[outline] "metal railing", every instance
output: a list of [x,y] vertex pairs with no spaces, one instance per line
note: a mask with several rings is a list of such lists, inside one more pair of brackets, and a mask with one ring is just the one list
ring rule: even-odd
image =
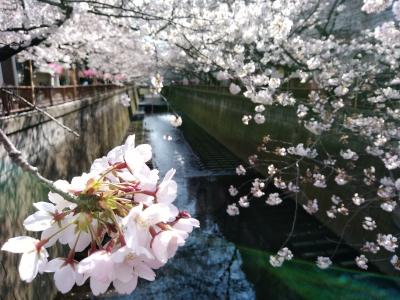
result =
[[61,86],[57,87],[41,86],[34,87],[28,86],[20,86],[0,87],[0,94],[1,101],[0,106],[0,116],[5,116],[16,113],[32,110],[32,105],[29,105],[16,97],[12,94],[22,97],[32,104],[38,107],[45,107],[64,103],[86,98],[93,97],[115,90],[121,87],[114,85],[87,85],[85,86]]

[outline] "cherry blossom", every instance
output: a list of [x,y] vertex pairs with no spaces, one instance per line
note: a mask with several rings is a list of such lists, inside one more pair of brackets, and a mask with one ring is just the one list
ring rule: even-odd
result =
[[326,269],[330,267],[332,263],[331,259],[328,257],[318,256],[317,258],[316,265],[321,269]]
[[54,281],[57,288],[60,292],[64,294],[69,292],[75,284],[79,286],[83,284],[85,280],[85,276],[77,272],[78,262],[72,259],[55,258],[47,263],[45,267],[44,272],[54,272]]
[[21,236],[17,237],[11,238],[2,246],[1,250],[13,253],[22,253],[22,254],[18,270],[22,281],[31,282],[37,275],[40,270],[46,265],[47,261],[49,255],[47,251],[43,246],[44,242],[27,236]]
[[393,255],[390,261],[392,265],[393,265],[396,270],[400,270],[400,264],[399,259],[397,255]]
[[365,242],[363,246],[361,247],[361,251],[368,252],[375,254],[380,250],[380,247],[376,244],[373,242],[367,242],[369,241]]
[[367,266],[368,260],[365,256],[366,255],[360,255],[355,258],[356,263],[359,268],[366,270],[368,269],[368,264]]
[[319,208],[317,199],[312,199],[314,200],[310,200],[307,202],[308,203],[303,205],[304,210],[310,214],[314,214],[318,212]]
[[365,230],[372,231],[376,229],[377,227],[375,220],[374,220],[370,217],[366,216],[368,217],[365,217],[363,221],[362,226]]
[[129,107],[131,103],[131,99],[129,98],[128,94],[124,93],[126,94],[122,94],[120,97],[120,101],[122,106],[127,107]]
[[267,204],[272,206],[279,205],[281,202],[282,204],[282,199],[280,198],[278,193],[270,193],[266,201]]
[[246,169],[242,166],[244,165],[239,165],[236,169],[236,173],[239,175],[245,175],[246,173]]
[[228,215],[233,216],[239,215],[239,213],[240,213],[238,208],[236,204],[237,203],[232,203],[234,204],[228,205],[226,212],[227,210]]
[[229,194],[233,197],[237,195],[238,193],[238,191],[232,184],[229,188]]
[[290,261],[293,257],[291,250],[286,247],[285,247],[281,249],[280,249],[276,255],[271,255],[269,258],[269,263],[274,267],[280,267],[283,265],[284,261]]
[[183,246],[185,242],[185,238],[187,237],[187,233],[183,231],[177,230],[164,230],[155,236],[152,245],[153,252],[155,257],[162,263],[166,263],[168,259],[174,256],[179,246]]
[[387,251],[394,252],[395,252],[395,250],[398,246],[397,242],[397,238],[395,237],[391,234],[387,234],[387,235],[379,233],[377,236],[377,242],[380,246],[384,247]]
[[[193,229],[199,227],[199,221],[193,218],[186,211],[181,211],[172,204],[177,195],[177,185],[173,178],[175,169],[168,171],[162,181],[158,182],[158,170],[151,170],[146,164],[151,158],[151,147],[147,145],[134,145],[134,136],[129,136],[124,145],[114,148],[104,157],[95,160],[91,168],[91,172],[74,177],[70,182],[58,181],[54,184],[65,194],[50,192],[48,196],[50,202],[38,202],[33,205],[38,210],[24,220],[24,226],[31,231],[42,231],[41,240],[25,236],[11,238],[2,246],[2,250],[14,253],[22,253],[19,269],[21,279],[28,282],[32,281],[39,272],[53,272],[56,288],[63,293],[67,293],[76,285],[82,285],[88,278],[93,294],[97,296],[106,292],[111,283],[119,294],[129,294],[135,289],[139,277],[152,281],[156,278],[153,269],[159,268],[175,255],[177,248],[184,245],[186,240]],[[48,262],[49,254],[45,248],[53,245],[57,242],[68,245],[70,249],[66,257],[57,257]],[[79,261],[74,255],[79,252],[85,257]],[[147,197],[136,197],[140,195]]]
[[182,120],[180,116],[175,115],[171,115],[170,118],[170,124],[174,127],[180,127],[182,124]]

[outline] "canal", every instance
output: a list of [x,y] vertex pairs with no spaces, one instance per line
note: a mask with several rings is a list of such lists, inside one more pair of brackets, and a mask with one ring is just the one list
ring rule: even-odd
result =
[[[159,169],[162,176],[172,167],[177,170],[175,178],[178,184],[177,206],[188,211],[201,221],[201,228],[194,231],[187,243],[167,265],[157,271],[157,279],[153,282],[140,281],[134,293],[128,296],[118,296],[111,291],[99,298],[127,300],[132,299],[334,299],[400,299],[400,280],[381,274],[372,267],[367,273],[355,270],[353,260],[357,252],[349,245],[338,244],[338,238],[315,219],[299,210],[296,220],[296,226],[288,246],[294,253],[295,259],[276,269],[269,264],[269,255],[278,251],[291,229],[295,208],[294,201],[286,200],[283,205],[272,208],[257,202],[237,217],[230,217],[225,213],[226,205],[232,201],[227,191],[230,184],[239,185],[252,178],[252,173],[245,179],[234,176],[234,169],[241,161],[186,117],[181,127],[173,128],[169,123],[169,113],[147,114],[143,120],[132,122],[125,136],[135,133],[137,143],[150,143],[153,148],[153,166]],[[45,200],[47,191],[31,178],[12,166],[5,166],[2,161],[0,214],[1,242],[12,236],[23,234],[22,221],[32,210],[31,203]],[[50,277],[44,274],[30,284],[22,283],[18,278],[18,256],[1,253],[1,296],[5,299],[93,299],[87,287],[78,288],[66,295],[57,294]],[[336,258],[335,266],[327,270],[319,270],[314,263],[316,256],[333,254]],[[80,161],[75,167],[68,179],[86,170],[88,162]],[[85,148],[89,151],[93,145],[82,145],[77,155]],[[51,174],[52,179],[57,178],[57,174]],[[60,254],[63,249],[56,249]]]

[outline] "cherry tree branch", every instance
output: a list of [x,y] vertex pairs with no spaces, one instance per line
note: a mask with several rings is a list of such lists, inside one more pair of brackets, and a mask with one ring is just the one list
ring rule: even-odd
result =
[[24,98],[18,95],[11,91],[4,88],[1,88],[0,90],[1,90],[10,95],[17,98],[25,103],[34,109],[45,115],[55,122],[64,129],[78,137],[80,137],[80,135],[75,131],[62,123],[50,114],[49,113],[33,104]]
[[10,158],[12,162],[18,166],[24,171],[29,173],[35,177],[38,181],[47,187],[52,191],[60,195],[65,199],[69,201],[74,203],[78,203],[78,200],[73,196],[57,188],[54,184],[54,182],[48,179],[41,175],[37,168],[33,166],[24,158],[22,154],[15,146],[2,129],[0,129],[0,142],[4,147]]

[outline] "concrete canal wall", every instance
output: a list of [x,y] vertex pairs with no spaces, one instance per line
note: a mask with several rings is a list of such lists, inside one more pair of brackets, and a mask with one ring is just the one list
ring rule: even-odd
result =
[[[42,174],[51,179],[69,179],[82,173],[87,172],[93,159],[105,154],[113,147],[121,143],[126,134],[130,121],[128,109],[120,104],[120,97],[122,93],[128,92],[133,100],[133,89],[121,89],[96,97],[81,100],[47,108],[46,110],[64,124],[77,131],[81,137],[76,137],[62,128],[57,124],[38,112],[32,111],[0,119],[0,125],[7,133],[15,145],[33,165],[37,166]],[[0,239],[1,246],[10,237],[22,235],[32,235],[32,232],[26,232],[22,225],[25,218],[34,211],[32,202],[47,201],[47,190],[33,178],[11,163],[3,147],[0,147]],[[52,299],[56,293],[50,276],[40,276],[30,284],[20,281],[18,273],[18,266],[20,255],[13,255],[8,253],[0,256],[1,263],[0,274],[2,281],[0,288],[1,299]],[[52,251],[54,256],[60,256],[65,249],[59,248]]]
[[[128,109],[120,105],[120,96],[124,93],[130,93],[131,99],[135,99],[132,88],[122,88],[95,97],[91,97],[46,108],[45,111],[67,126],[79,133],[80,137],[75,136],[58,125],[43,114],[35,110],[0,118],[0,126],[9,136],[18,149],[23,153],[29,154],[29,161],[39,167],[44,174],[62,176],[71,176],[71,165],[78,164],[88,168],[86,161],[90,161],[121,141],[130,122]],[[8,155],[0,148],[0,158],[3,163]]]

